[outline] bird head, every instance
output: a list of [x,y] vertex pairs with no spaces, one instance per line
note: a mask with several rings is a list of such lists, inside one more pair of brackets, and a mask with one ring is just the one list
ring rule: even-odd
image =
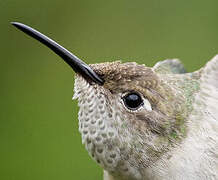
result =
[[157,73],[154,68],[147,67],[144,65],[140,65],[134,62],[122,63],[119,61],[114,61],[116,62],[95,64],[89,65],[100,78],[104,80],[104,84],[102,85],[88,81],[82,76],[78,74],[75,79],[74,95],[74,99],[78,99],[78,104],[80,108],[78,117],[79,121],[79,130],[82,136],[82,141],[85,145],[90,155],[106,170],[115,176],[119,176],[130,177],[130,179],[140,179],[142,169],[151,166],[177,143],[185,136],[185,116],[187,116],[187,109],[184,105],[186,99],[178,86],[173,85],[177,80],[165,75]]

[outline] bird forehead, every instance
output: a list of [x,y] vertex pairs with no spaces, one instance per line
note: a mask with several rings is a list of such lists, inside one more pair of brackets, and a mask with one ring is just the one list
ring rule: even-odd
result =
[[93,70],[105,80],[104,88],[105,87],[109,89],[120,88],[127,88],[132,87],[134,90],[134,87],[140,87],[140,86],[144,88],[148,86],[150,87],[156,85],[157,83],[157,76],[153,71],[151,68],[147,67],[144,65],[140,65],[134,62],[121,63],[120,61],[116,61],[114,62],[110,62],[90,65]]

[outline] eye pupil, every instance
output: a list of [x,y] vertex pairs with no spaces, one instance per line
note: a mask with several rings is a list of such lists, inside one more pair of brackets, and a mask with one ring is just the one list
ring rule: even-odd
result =
[[142,105],[143,105],[143,101],[140,95],[136,93],[130,93],[126,95],[123,97],[123,100],[126,107],[132,110],[136,110],[138,108]]

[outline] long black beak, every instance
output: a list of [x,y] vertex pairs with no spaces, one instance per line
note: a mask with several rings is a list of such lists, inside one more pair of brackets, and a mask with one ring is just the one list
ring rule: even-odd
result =
[[104,80],[98,75],[85,63],[81,60],[66,49],[51,39],[34,29],[28,26],[21,23],[15,22],[10,23],[25,33],[29,35],[39,41],[45,45],[53,51],[63,59],[67,64],[71,66],[74,71],[84,77],[85,79],[90,80],[100,85],[102,85],[104,84]]

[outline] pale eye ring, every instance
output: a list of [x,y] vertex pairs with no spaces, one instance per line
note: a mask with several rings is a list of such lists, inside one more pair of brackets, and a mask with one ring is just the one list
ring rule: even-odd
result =
[[128,93],[122,97],[122,99],[124,103],[125,106],[129,109],[134,111],[138,109],[142,106],[144,105],[143,99],[142,98],[140,94],[136,92],[130,92]]

